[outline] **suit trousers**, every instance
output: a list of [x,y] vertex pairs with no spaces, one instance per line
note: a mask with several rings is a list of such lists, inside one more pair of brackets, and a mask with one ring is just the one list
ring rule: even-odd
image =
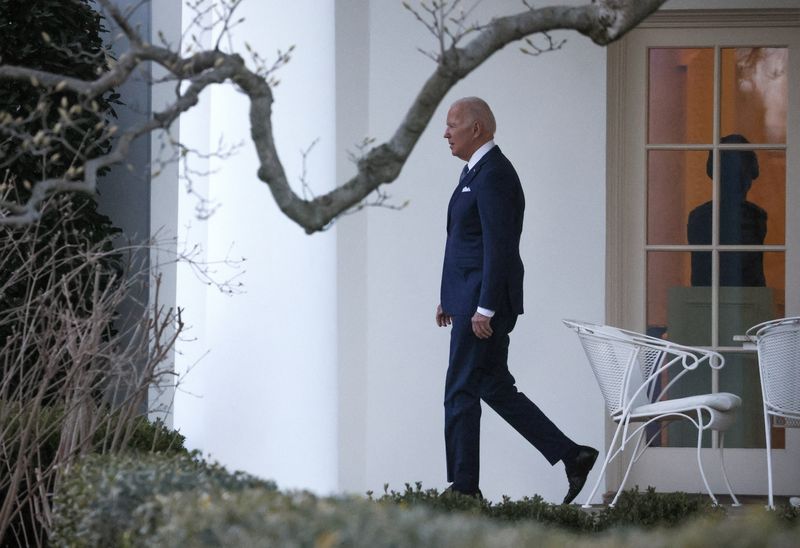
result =
[[485,402],[530,443],[553,465],[577,447],[532,401],[516,389],[514,377],[509,371],[507,362],[510,334],[516,324],[517,316],[496,314],[491,320],[493,335],[487,339],[479,339],[472,331],[471,316],[461,315],[453,316],[450,347],[450,355],[445,387],[445,435],[448,482],[453,482],[453,489],[466,494],[478,491],[479,469],[481,399]]

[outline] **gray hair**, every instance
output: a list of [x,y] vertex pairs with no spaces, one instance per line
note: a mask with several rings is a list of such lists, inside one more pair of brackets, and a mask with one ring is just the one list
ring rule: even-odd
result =
[[478,97],[465,97],[455,101],[452,106],[462,106],[470,118],[470,122],[478,121],[481,125],[489,134],[493,136],[496,130],[496,120],[487,102]]

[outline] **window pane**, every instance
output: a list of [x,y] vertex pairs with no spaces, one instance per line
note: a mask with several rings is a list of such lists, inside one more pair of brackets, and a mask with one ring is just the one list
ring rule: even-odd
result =
[[786,317],[785,302],[786,282],[785,259],[785,254],[782,252],[764,252],[764,267],[766,286],[773,290],[773,318]]
[[711,297],[710,288],[698,287],[691,287],[690,280],[691,261],[689,252],[648,252],[647,265],[647,330],[649,334],[662,337],[681,344],[707,346],[711,345]]
[[713,48],[688,48],[684,49],[668,48],[651,48],[649,52],[648,143],[711,143],[713,119],[713,87],[714,61]]
[[700,151],[659,151],[648,152],[648,244],[687,244],[687,223],[693,211],[707,209],[710,222],[711,203],[713,191],[711,178],[706,173],[708,152]]
[[721,281],[753,282],[760,276],[761,284],[727,284],[719,289],[719,345],[730,346],[737,344],[732,341],[732,336],[744,334],[751,326],[783,315],[784,309],[785,276],[784,267],[784,252],[721,252],[720,257],[720,275]]
[[788,81],[787,76],[788,48],[724,48],[721,52],[721,135],[734,133],[744,135],[753,143],[785,143],[786,139],[788,95]]
[[[746,196],[746,201],[766,212],[766,236],[764,240],[765,244],[781,245],[785,243],[786,197],[786,151],[764,150],[753,151],[756,157],[758,174]],[[723,164],[722,169],[723,178],[725,175],[725,167]]]
[[[720,154],[720,228],[719,243],[723,245],[748,245],[783,244],[785,239],[785,155],[784,151],[722,150]],[[688,215],[688,240],[690,244],[712,244],[712,206],[709,200],[694,209]],[[713,164],[710,152],[703,162],[703,170],[710,180]],[[731,135],[723,138],[723,143],[742,143],[741,136]],[[647,227],[650,233],[660,234],[656,227]],[[649,209],[655,207],[649,204]]]

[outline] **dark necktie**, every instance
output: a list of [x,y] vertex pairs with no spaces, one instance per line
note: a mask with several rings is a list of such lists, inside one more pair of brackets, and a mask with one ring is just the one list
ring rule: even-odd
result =
[[461,183],[467,174],[469,170],[469,168],[468,164],[466,165],[465,165],[461,172],[459,180],[459,184],[461,184]]

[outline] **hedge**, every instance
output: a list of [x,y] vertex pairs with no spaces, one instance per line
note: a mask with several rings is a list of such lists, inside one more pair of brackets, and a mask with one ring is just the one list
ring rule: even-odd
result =
[[660,526],[674,526],[690,518],[705,517],[712,519],[723,517],[725,513],[723,507],[714,507],[707,496],[682,493],[656,493],[654,488],[650,487],[643,493],[636,488],[623,492],[615,507],[607,507],[592,513],[584,512],[578,505],[557,505],[546,502],[541,496],[528,497],[515,501],[505,497],[499,504],[464,496],[450,494],[442,498],[436,489],[423,490],[420,483],[413,486],[407,484],[404,491],[390,491],[385,487],[385,494],[378,498],[377,502],[397,504],[405,507],[423,505],[439,510],[468,512],[506,521],[532,520],[544,524],[557,526],[577,532],[596,532],[620,525],[650,528]]
[[158,504],[159,496],[191,490],[195,495],[212,490],[224,490],[228,492],[249,488],[260,488],[264,493],[276,490],[275,484],[243,473],[230,473],[223,467],[200,460],[194,455],[169,456],[151,453],[132,453],[121,455],[93,455],[76,464],[66,473],[53,501],[54,517],[50,540],[52,544],[75,547],[86,546],[118,546],[129,542],[138,528],[144,527],[144,521],[161,514]]
[[795,546],[800,538],[798,511],[788,508],[770,514],[759,508],[742,517],[722,519],[724,512],[701,501],[700,497],[678,494],[625,492],[617,507],[588,515],[575,506],[550,505],[538,497],[495,504],[459,496],[439,497],[437,491],[408,486],[404,492],[387,491],[381,498],[343,497],[319,497],[307,492],[280,492],[275,485],[241,473],[233,473],[195,458],[151,455],[139,457],[91,457],[69,471],[56,498],[53,546],[174,546],[199,547],[315,546],[423,547],[622,546]]

